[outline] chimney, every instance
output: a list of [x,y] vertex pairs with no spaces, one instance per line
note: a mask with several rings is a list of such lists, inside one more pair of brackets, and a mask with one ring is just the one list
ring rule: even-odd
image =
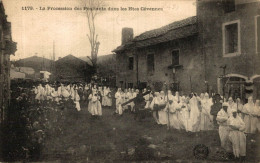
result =
[[123,45],[128,42],[133,40],[133,28],[123,28],[122,31],[122,45]]

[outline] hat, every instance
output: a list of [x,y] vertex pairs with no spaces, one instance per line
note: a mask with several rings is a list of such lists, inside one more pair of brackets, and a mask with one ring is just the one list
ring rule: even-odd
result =
[[251,95],[248,99],[248,100],[252,100],[253,98]]
[[233,113],[238,111],[236,109],[232,109],[231,112]]

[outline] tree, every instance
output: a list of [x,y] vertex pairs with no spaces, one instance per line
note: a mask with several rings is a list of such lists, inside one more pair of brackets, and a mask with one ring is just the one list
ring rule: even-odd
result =
[[87,34],[88,39],[90,43],[91,49],[91,61],[93,65],[94,71],[96,74],[97,70],[97,57],[100,43],[98,40],[98,35],[96,31],[96,28],[95,23],[96,17],[102,10],[99,9],[104,5],[102,0],[81,0],[83,4],[84,9],[84,13],[85,13],[87,17],[89,30],[89,34]]

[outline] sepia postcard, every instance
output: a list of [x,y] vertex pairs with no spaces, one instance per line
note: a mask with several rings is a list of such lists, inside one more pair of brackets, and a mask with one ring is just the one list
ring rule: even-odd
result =
[[0,162],[7,162],[164,162],[260,162],[260,0],[254,0],[0,0],[0,139]]

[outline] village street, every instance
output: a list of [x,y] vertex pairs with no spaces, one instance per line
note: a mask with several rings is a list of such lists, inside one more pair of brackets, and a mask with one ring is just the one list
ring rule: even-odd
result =
[[[80,113],[72,110],[64,114],[66,118],[64,119],[61,132],[56,133],[52,135],[47,139],[41,156],[43,160],[46,158],[55,160],[55,154],[58,154],[56,158],[63,161],[66,160],[76,160],[84,162],[87,160],[92,161],[102,161],[107,160],[122,161],[153,160],[173,160],[186,161],[184,160],[201,161],[195,158],[193,149],[196,145],[203,144],[209,147],[210,152],[207,161],[224,161],[226,160],[224,152],[220,147],[220,142],[217,130],[213,131],[208,131],[196,133],[188,133],[185,131],[172,130],[168,131],[166,126],[160,126],[156,124],[151,116],[141,122],[134,120],[134,116],[130,113],[126,113],[121,117],[112,114],[115,110],[103,109],[103,116],[99,119],[91,119],[90,114],[85,110]],[[248,138],[248,158],[254,160],[257,156],[256,144],[251,142],[251,138]],[[256,142],[260,141],[259,136]]]
[[[7,136],[9,141],[8,146],[3,153],[8,153],[10,160],[22,160],[18,156],[24,154],[28,156],[20,156],[31,161],[80,162],[95,161],[93,162],[106,161],[115,161],[119,162],[126,161],[150,160],[186,161],[191,161],[200,162],[200,159],[195,159],[200,155],[194,156],[194,146],[204,144],[209,150],[209,156],[204,158],[208,161],[226,161],[227,157],[224,151],[220,147],[220,142],[217,130],[211,131],[206,131],[194,133],[172,129],[167,131],[166,126],[157,125],[149,112],[146,113],[146,118],[141,121],[135,120],[133,113],[125,112],[123,116],[113,115],[115,108],[103,108],[103,113],[102,117],[96,118],[91,117],[86,107],[83,106],[81,112],[68,105],[64,107],[52,106],[52,104],[44,104],[28,105],[24,104],[16,106],[30,106],[24,110],[20,109],[21,113],[12,113],[12,117],[9,124]],[[260,142],[259,137],[248,135],[247,140],[247,155],[249,160],[259,159],[259,154],[257,154],[257,146],[256,142]],[[23,127],[32,124],[24,130]],[[26,116],[28,120],[21,120]],[[202,154],[201,158],[205,157]]]

